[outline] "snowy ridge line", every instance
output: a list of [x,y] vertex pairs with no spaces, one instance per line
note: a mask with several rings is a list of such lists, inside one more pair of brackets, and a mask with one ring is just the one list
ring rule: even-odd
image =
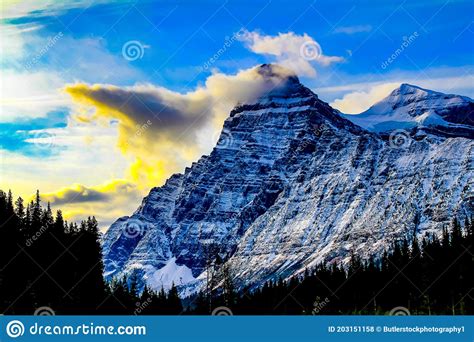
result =
[[373,105],[366,111],[359,114],[343,114],[343,116],[358,125],[375,132],[385,132],[397,129],[409,129],[415,127],[429,127],[444,126],[454,128],[459,128],[470,129],[474,132],[474,100],[464,96],[442,93],[407,84],[402,84],[399,88],[395,89],[390,95]]

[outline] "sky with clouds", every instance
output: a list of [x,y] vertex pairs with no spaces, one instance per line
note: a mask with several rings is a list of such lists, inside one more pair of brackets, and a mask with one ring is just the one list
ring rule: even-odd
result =
[[180,172],[203,154],[208,153],[217,140],[224,120],[236,103],[254,100],[271,85],[255,71],[254,66],[270,62],[292,69],[320,98],[345,113],[360,113],[385,96],[402,82],[411,83],[430,89],[474,97],[474,4],[469,0],[393,1],[323,1],[267,1],[142,1],[98,0],[33,1],[7,0],[1,2],[0,27],[0,145],[2,160],[0,186],[28,199],[38,188],[54,208],[63,208],[68,219],[74,221],[95,213],[104,229],[119,216],[132,213],[152,186],[160,186],[172,173]]

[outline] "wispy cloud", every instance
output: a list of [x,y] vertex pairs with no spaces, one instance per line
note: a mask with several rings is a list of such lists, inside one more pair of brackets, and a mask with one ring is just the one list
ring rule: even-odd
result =
[[24,71],[20,72],[10,69],[4,69],[2,72],[2,81],[0,84],[0,107],[2,114],[0,118],[0,122],[9,122],[31,118],[45,117],[49,112],[68,105],[69,101],[67,97],[59,90],[64,86],[64,81],[58,74],[45,71],[29,72]]
[[13,62],[22,57],[25,53],[25,48],[27,44],[32,44],[35,37],[33,34],[37,32],[41,27],[41,25],[34,23],[10,24],[0,23],[0,46],[2,53],[2,62],[4,63]]
[[94,215],[99,218],[99,223],[102,228],[107,228],[109,224],[123,214],[124,210],[133,211],[144,194],[137,189],[136,185],[126,180],[120,179],[114,179],[104,184],[96,186],[86,186],[79,184],[74,184],[70,186],[62,188],[54,192],[46,193],[41,195],[44,202],[49,201],[53,209],[57,208],[62,210],[65,218],[72,221],[77,221],[85,219],[88,216]]
[[79,8],[87,8],[95,5],[113,2],[124,1],[122,0],[64,0],[60,1],[54,0],[28,1],[8,0],[4,0],[0,12],[0,19],[15,19],[28,16],[34,18],[48,16],[57,16],[66,11]]
[[357,114],[366,110],[375,103],[381,100],[402,83],[408,83],[417,85],[424,88],[447,93],[453,93],[461,95],[473,96],[474,92],[474,75],[460,75],[462,76],[425,78],[403,77],[388,77],[387,82],[372,82],[347,84],[342,86],[330,87],[321,89],[324,93],[337,92],[343,92],[344,95],[332,101],[330,105],[344,113],[349,114]]
[[323,66],[329,66],[330,64],[344,61],[344,58],[339,56],[329,56],[324,54],[319,43],[307,34],[299,35],[293,32],[281,33],[275,36],[267,35],[263,35],[257,32],[252,32],[246,31],[241,34],[239,39],[244,42],[249,49],[255,53],[266,55],[273,56],[276,62],[294,71],[299,75],[313,77],[317,74],[316,69],[313,64],[313,62],[317,63]]
[[28,147],[23,147],[21,151],[1,150],[2,160],[2,171],[0,179],[0,188],[5,189],[11,188],[16,194],[26,199],[38,189],[45,194],[44,201],[51,201],[54,209],[63,209],[66,219],[74,221],[80,220],[90,215],[95,215],[103,227],[118,217],[135,209],[145,193],[132,182],[122,179],[131,161],[123,156],[114,146],[117,140],[116,127],[105,127],[93,124],[83,125],[70,121],[67,127],[48,128],[25,131],[28,137]]
[[140,194],[137,190],[136,185],[126,180],[114,180],[98,186],[89,187],[79,184],[74,184],[70,186],[62,188],[55,192],[43,194],[42,196],[45,201],[49,201],[51,204],[60,206],[70,204],[92,202],[109,202],[114,200],[117,195],[130,196],[135,197]]
[[366,110],[375,103],[381,100],[387,96],[390,92],[402,83],[393,82],[395,83],[386,83],[378,85],[372,87],[367,91],[357,91],[351,92],[345,95],[341,99],[337,99],[330,104],[332,107],[337,109],[346,114],[357,114],[362,112]]
[[[20,64],[17,68],[13,66],[2,70],[2,81],[0,85],[0,108],[2,112],[0,122],[11,122],[19,119],[45,117],[50,111],[63,107],[70,107],[71,103],[70,99],[62,90],[65,84],[76,79],[81,79],[85,81],[92,80],[107,82],[117,82],[138,78],[141,73],[120,56],[116,56],[107,51],[102,40],[89,38],[77,39],[67,36],[61,36],[57,42],[42,55],[38,55],[37,49],[26,48],[31,44],[19,45],[13,48],[20,49],[11,56],[16,56],[15,64]],[[26,39],[35,41],[38,46],[47,46],[49,38],[37,36],[35,32]]]
[[353,34],[372,31],[372,26],[370,25],[355,25],[353,26],[340,26],[335,28],[333,32],[335,33],[339,33],[351,35]]

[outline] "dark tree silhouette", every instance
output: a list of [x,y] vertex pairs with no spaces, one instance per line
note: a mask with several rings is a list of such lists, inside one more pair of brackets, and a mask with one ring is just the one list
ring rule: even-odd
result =
[[49,203],[43,209],[39,191],[36,192],[35,200],[29,203],[25,209],[23,199],[17,198],[14,208],[12,193],[0,191],[0,219],[1,223],[0,256],[0,312],[7,314],[33,314],[36,308],[48,306],[58,314],[178,314],[183,312],[177,289],[173,286],[167,296],[164,291],[157,293],[147,289],[140,295],[134,278],[127,280],[115,280],[108,284],[104,280],[99,228],[97,220],[92,216],[78,225],[72,222],[68,224],[59,209],[54,217]]
[[104,282],[99,226],[94,216],[78,224],[65,222],[60,209],[54,215],[49,204],[43,209],[39,190],[33,200],[25,206],[22,197],[14,201],[11,191],[7,193],[0,190],[0,314],[32,314],[40,306],[49,306],[58,314],[152,314],[156,315],[209,314],[218,306],[227,306],[236,314],[300,315],[305,314],[385,314],[395,307],[404,306],[413,314],[474,314],[474,221],[471,217],[462,223],[455,219],[437,236],[431,233],[418,240],[418,232],[411,232],[380,255],[376,255],[364,260],[354,253],[347,264],[322,264],[295,278],[271,280],[245,288],[238,288],[234,282],[235,277],[230,266],[223,261],[229,256],[222,255],[217,247],[211,245],[204,251],[208,278],[204,291],[181,301],[177,285],[155,291],[147,287],[139,289],[136,272],[127,279],[114,279],[109,283]]

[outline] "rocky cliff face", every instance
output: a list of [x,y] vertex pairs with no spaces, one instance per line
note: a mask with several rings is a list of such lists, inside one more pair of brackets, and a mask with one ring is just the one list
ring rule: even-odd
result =
[[[463,218],[474,213],[474,141],[468,137],[450,136],[421,128],[404,134],[402,142],[393,143],[392,137],[371,132],[352,123],[302,85],[295,76],[284,76],[280,85],[255,102],[236,106],[226,121],[217,145],[209,156],[204,156],[181,174],[174,175],[161,187],[153,188],[133,216],[119,218],[106,233],[103,244],[106,278],[135,273],[146,283],[157,289],[175,284],[179,285],[183,294],[188,294],[202,286],[206,276],[205,268],[209,245],[217,246],[220,257],[229,264],[238,284],[256,286],[269,279],[290,277],[322,261],[344,261],[353,252],[366,256],[380,252],[394,241],[405,236],[421,235],[428,231],[438,232],[455,216]],[[263,65],[259,72],[273,77],[276,70],[273,65]],[[400,89],[400,99],[407,95]]]

